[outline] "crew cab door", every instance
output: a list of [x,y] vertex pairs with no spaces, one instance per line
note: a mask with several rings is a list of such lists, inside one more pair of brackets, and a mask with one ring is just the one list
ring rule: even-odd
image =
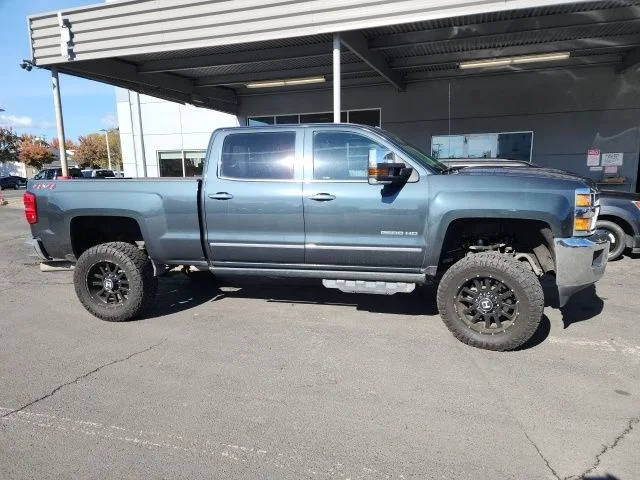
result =
[[[423,264],[425,251],[427,200],[426,172],[394,150],[393,146],[361,129],[345,127],[341,129],[320,126],[308,128],[305,137],[305,181],[303,193],[306,237],[306,262],[343,268],[364,269],[419,271]],[[369,185],[368,180],[369,157],[373,155],[381,160],[391,151],[416,170],[409,182],[398,185]]]
[[204,184],[203,202],[205,215],[207,241],[210,257],[215,265],[236,267],[264,264],[302,264],[304,260],[304,226],[302,202],[302,168],[301,163],[303,130],[293,127],[289,129],[278,128],[257,130],[239,129],[219,132],[214,137]]

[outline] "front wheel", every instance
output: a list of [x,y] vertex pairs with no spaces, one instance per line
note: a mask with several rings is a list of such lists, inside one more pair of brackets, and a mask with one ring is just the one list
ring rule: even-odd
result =
[[437,297],[438,309],[445,324],[457,339],[469,345],[485,349],[501,351],[518,348],[528,341],[536,331],[541,321],[544,305],[544,296],[541,284],[533,272],[524,264],[512,257],[494,252],[470,254],[456,263],[444,274],[438,287]]
[[148,256],[134,245],[122,242],[112,242],[95,246],[84,252],[79,258],[74,271],[74,284],[77,295],[82,304],[90,313],[103,320],[116,322],[129,320],[142,314],[153,302],[157,288],[157,279],[154,275],[152,263]]

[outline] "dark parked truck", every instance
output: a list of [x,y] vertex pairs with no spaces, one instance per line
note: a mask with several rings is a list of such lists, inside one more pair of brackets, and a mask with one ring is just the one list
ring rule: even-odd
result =
[[598,214],[598,193],[583,180],[567,174],[526,169],[473,169],[453,171],[404,141],[382,130],[352,125],[326,124],[219,129],[211,137],[202,179],[128,179],[56,181],[30,181],[24,202],[35,248],[43,259],[65,259],[76,263],[73,282],[80,301],[95,317],[118,322],[137,316],[153,302],[157,284],[156,274],[168,265],[187,265],[210,270],[215,274],[320,278],[325,286],[349,292],[376,294],[410,293],[419,284],[438,282],[437,301],[442,320],[458,339],[473,346],[496,350],[516,349],[532,337],[542,318],[544,299],[539,277],[546,273],[555,275],[561,306],[575,292],[596,282],[604,273],[609,245],[607,236],[594,233]]

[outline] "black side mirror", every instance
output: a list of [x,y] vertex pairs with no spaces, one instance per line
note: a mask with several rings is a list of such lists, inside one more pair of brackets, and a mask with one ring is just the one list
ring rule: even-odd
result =
[[390,152],[385,155],[382,162],[375,162],[374,158],[370,157],[368,173],[368,183],[372,185],[385,184],[394,184],[403,183],[407,181],[413,172],[413,168],[405,164],[402,160],[397,158],[393,152]]

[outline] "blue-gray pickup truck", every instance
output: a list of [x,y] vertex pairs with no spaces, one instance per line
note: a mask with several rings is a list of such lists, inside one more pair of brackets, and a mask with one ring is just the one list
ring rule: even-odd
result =
[[596,282],[604,273],[609,246],[608,237],[594,231],[600,207],[597,189],[580,177],[530,168],[500,168],[451,170],[417,148],[383,130],[347,124],[241,127],[215,130],[210,140],[202,178],[182,179],[31,180],[24,198],[26,218],[31,225],[34,247],[43,260],[64,259],[75,263],[74,282],[79,301],[96,317],[117,322],[138,316],[154,301],[158,273],[168,266],[185,265],[209,270],[215,274],[320,278],[326,287],[367,294],[409,293],[419,284],[437,282],[437,305],[445,324],[459,340],[474,346],[496,350],[516,349],[533,336],[541,321],[545,299],[539,278],[545,274],[555,275],[561,306],[575,292]]

